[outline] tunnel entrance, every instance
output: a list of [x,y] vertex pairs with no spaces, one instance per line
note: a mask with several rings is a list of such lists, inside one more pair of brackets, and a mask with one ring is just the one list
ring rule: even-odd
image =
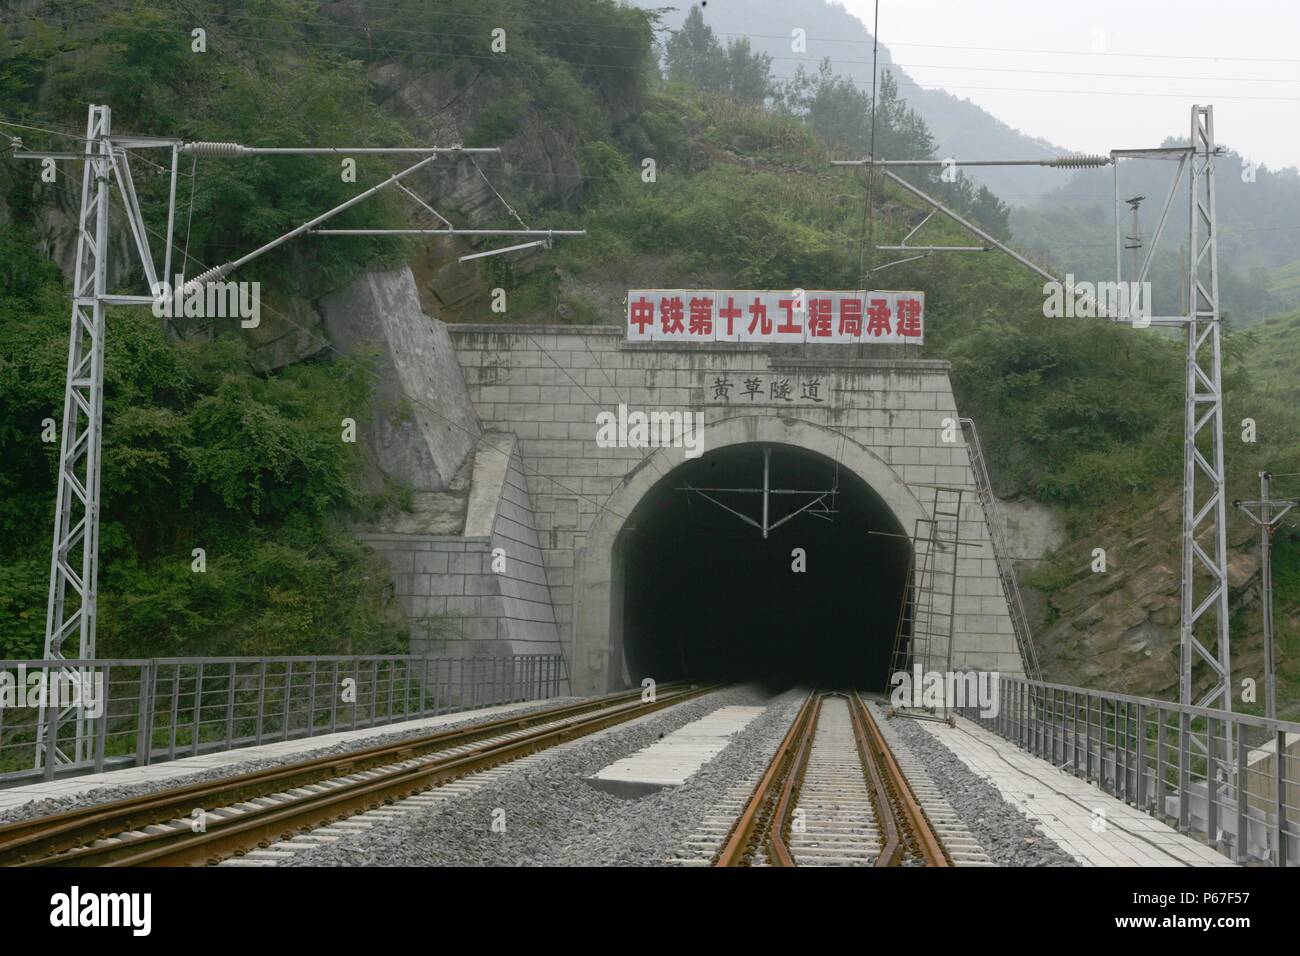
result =
[[[625,677],[635,686],[643,679],[760,680],[776,685],[803,683],[880,690],[887,688],[891,653],[911,553],[905,530],[881,497],[852,472],[823,455],[789,445],[749,443],[725,446],[678,466],[643,496],[618,535],[614,557],[616,587],[620,590]],[[806,569],[796,572],[796,549],[802,549]],[[763,494],[765,459],[768,491]]]

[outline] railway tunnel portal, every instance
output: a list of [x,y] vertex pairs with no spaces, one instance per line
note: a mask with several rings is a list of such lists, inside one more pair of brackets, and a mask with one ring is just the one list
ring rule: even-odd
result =
[[[412,653],[471,657],[526,653],[563,654],[573,694],[590,694],[679,677],[758,677],[885,686],[903,592],[916,560],[908,539],[931,510],[933,486],[965,488],[952,584],[952,669],[1024,673],[944,361],[909,358],[905,348],[629,341],[619,326],[571,327],[444,323],[413,315],[409,338],[428,335],[427,349],[460,366],[464,414],[454,427],[443,417],[404,423],[410,442],[474,434],[462,470],[471,473],[464,517],[455,528],[370,534],[366,538],[393,564],[396,589],[410,617]],[[637,441],[637,429],[606,428],[639,412],[678,417],[691,440],[660,446]],[[439,615],[456,621],[454,640],[428,639],[423,625]],[[428,393],[427,403],[450,400],[445,360]],[[763,469],[766,456],[769,480],[768,536],[762,536]]]
[[873,489],[837,461],[793,444],[740,443],[719,447],[678,465],[643,495],[617,533],[611,559],[611,653],[620,658],[613,666],[627,684],[637,675],[708,680],[753,679],[783,685],[792,681],[820,686],[886,687],[911,552],[909,540],[892,509]]
[[[904,348],[823,347],[812,356],[798,346],[629,342],[618,327],[549,328],[447,327],[483,427],[512,433],[532,508],[560,645],[568,659],[575,693],[603,692],[654,678],[763,677],[860,682],[859,686],[884,688],[912,552],[908,538],[932,509],[930,485],[966,487],[955,586],[951,667],[1019,673],[1022,667],[957,415],[946,362],[898,357]],[[601,417],[628,416],[622,409],[677,413],[698,424],[697,447],[639,447],[635,441],[601,442]],[[765,454],[770,490],[835,493],[786,522],[781,520],[816,498],[809,494],[768,494],[768,537],[761,530]],[[801,548],[805,570],[792,569]]]

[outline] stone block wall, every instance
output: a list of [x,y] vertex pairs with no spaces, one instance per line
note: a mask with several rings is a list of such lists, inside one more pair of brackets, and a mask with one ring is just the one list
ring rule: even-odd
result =
[[[560,653],[561,647],[532,513],[513,439],[485,448],[480,442],[479,456],[504,456],[497,483],[487,478],[487,494],[496,493],[486,533],[461,535],[365,534],[360,539],[383,555],[392,567],[396,592],[411,622],[411,653],[439,656],[469,657],[532,653]],[[446,614],[447,620],[432,622],[426,618]]]

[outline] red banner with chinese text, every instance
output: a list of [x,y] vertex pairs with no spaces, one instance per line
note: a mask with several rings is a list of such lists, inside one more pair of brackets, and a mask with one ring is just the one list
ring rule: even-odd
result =
[[923,344],[924,293],[911,291],[877,291],[633,290],[628,293],[626,334],[629,341],[865,344]]

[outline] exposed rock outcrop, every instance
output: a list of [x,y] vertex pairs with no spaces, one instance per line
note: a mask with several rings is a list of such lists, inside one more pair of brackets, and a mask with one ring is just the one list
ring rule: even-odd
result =
[[[1118,509],[1113,519],[1085,539],[1075,538],[1069,560],[1074,568],[1073,580],[1048,596],[1022,585],[1045,678],[1052,681],[1176,699],[1178,688],[1181,567],[1180,560],[1181,496],[1169,495],[1146,515]],[[1229,539],[1228,563],[1230,603],[1234,610],[1254,605],[1260,563],[1247,528],[1235,528]],[[1257,614],[1246,614],[1234,621],[1232,653],[1234,674],[1262,679],[1261,645]],[[1093,547],[1105,548],[1107,571],[1095,574],[1090,564]]]

